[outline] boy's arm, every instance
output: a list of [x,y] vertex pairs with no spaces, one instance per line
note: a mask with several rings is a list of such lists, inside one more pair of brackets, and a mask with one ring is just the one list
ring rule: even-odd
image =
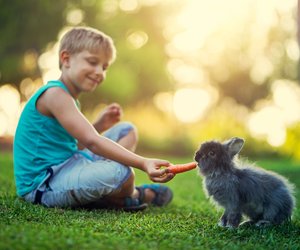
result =
[[167,161],[142,157],[126,149],[120,145],[98,134],[96,130],[77,108],[73,99],[70,95],[60,88],[51,88],[43,95],[45,106],[49,111],[67,131],[83,145],[96,154],[100,155],[128,166],[133,166],[147,172],[151,180],[157,182],[167,182],[175,176],[171,174],[166,174],[166,170],[160,168],[160,166],[168,166],[169,162]]
[[[94,127],[99,134],[103,133],[105,131],[110,128],[114,125],[121,120],[122,112],[122,110],[119,104],[115,103],[112,103],[104,108],[96,120],[93,124]],[[79,145],[77,145],[80,150],[82,150],[86,147],[80,143],[77,144]]]

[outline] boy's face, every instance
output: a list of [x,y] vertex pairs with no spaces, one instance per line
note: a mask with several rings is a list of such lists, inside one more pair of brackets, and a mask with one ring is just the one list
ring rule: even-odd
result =
[[63,69],[62,67],[63,72],[72,85],[75,87],[78,93],[83,92],[90,92],[94,90],[105,78],[107,69],[109,65],[109,61],[106,57],[103,52],[99,51],[100,52],[90,52],[86,50],[79,53],[70,55],[66,52],[67,54],[65,59],[62,59]]

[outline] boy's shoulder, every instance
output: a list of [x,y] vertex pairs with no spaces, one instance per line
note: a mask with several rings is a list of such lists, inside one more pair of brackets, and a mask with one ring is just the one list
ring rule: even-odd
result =
[[41,86],[42,96],[51,96],[55,97],[56,93],[58,96],[56,97],[59,97],[59,95],[63,94],[67,93],[66,94],[70,95],[70,93],[68,89],[62,82],[58,80],[56,80],[52,81],[47,82],[47,84],[42,87]]
[[43,99],[48,102],[46,103],[52,104],[56,104],[67,101],[71,101],[72,99],[71,95],[68,92],[62,88],[57,86],[53,86],[53,87],[46,89],[39,99]]
[[66,103],[67,102],[72,100],[72,99],[65,89],[59,86],[51,86],[50,88],[46,88],[44,92],[40,96],[37,101],[36,103],[36,107],[39,112],[47,116],[53,116],[53,108],[63,107]]

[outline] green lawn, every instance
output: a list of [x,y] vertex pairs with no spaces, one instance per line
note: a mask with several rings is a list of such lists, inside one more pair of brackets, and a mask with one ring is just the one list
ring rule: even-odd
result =
[[[25,203],[16,197],[13,177],[12,156],[8,153],[0,153],[0,249],[94,249],[118,249],[122,250],[131,249],[223,249],[300,249],[300,214],[298,205],[293,217],[292,223],[275,227],[259,228],[248,228],[233,230],[224,229],[216,226],[221,210],[217,211],[204,196],[201,178],[195,170],[178,175],[167,185],[174,190],[174,201],[164,209],[150,208],[143,212],[129,213],[118,211],[96,210],[92,211],[61,209],[50,209]],[[260,160],[259,164],[268,169],[272,169],[290,179],[296,186],[296,193],[299,200],[300,174],[300,163],[296,163],[285,160]],[[137,184],[149,182],[143,173],[137,171]],[[175,163],[190,161],[191,159],[171,159]]]

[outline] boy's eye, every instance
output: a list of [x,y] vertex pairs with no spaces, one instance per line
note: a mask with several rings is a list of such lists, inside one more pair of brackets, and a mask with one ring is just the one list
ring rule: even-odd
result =
[[94,66],[98,64],[97,63],[96,61],[90,61],[92,60],[88,61],[89,63],[90,64]]

